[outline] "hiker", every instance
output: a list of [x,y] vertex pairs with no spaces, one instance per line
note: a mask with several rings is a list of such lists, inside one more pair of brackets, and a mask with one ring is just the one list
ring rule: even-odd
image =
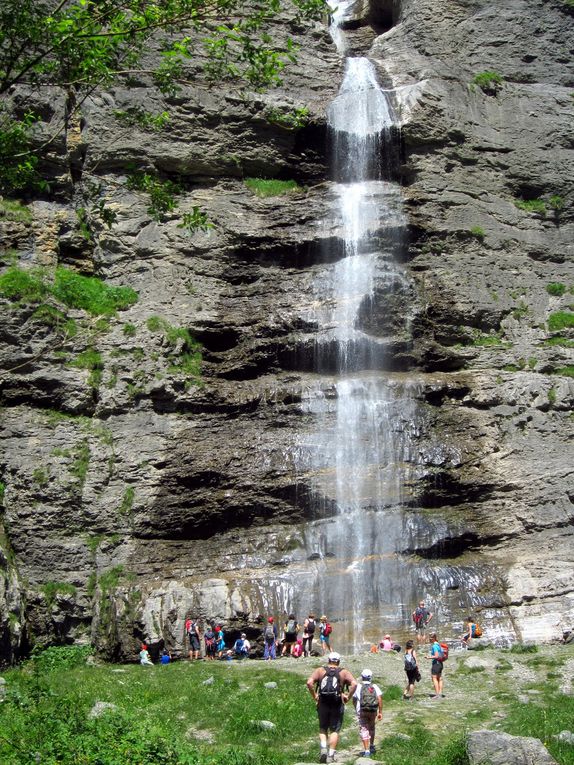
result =
[[310,613],[304,623],[303,630],[303,644],[304,656],[307,657],[311,654],[313,640],[316,627],[315,617],[313,613]]
[[427,658],[432,661],[431,668],[431,676],[435,692],[431,699],[436,700],[441,698],[443,694],[443,664],[446,658],[443,648],[439,642],[436,633],[432,633],[429,637],[429,641],[431,644],[430,654]]
[[214,630],[215,634],[216,650],[217,658],[221,659],[223,655],[225,648],[225,642],[224,633],[220,625],[216,625]]
[[189,660],[198,660],[200,657],[200,636],[198,626],[196,621],[190,617],[188,617],[185,623],[185,629],[189,642],[190,649],[189,650]]
[[470,642],[472,638],[476,636],[476,628],[477,626],[472,617],[468,616],[466,620],[467,624],[465,634],[461,638],[464,647],[467,647]]
[[168,651],[164,648],[162,651],[160,658],[160,663],[163,665],[167,664],[171,662],[171,657]]
[[303,640],[300,638],[298,638],[294,646],[292,647],[291,654],[294,658],[299,658],[303,655],[304,651],[303,646]]
[[415,682],[420,681],[421,675],[418,666],[416,653],[414,649],[414,642],[410,640],[407,641],[405,646],[404,667],[407,677],[407,684],[403,694],[403,700],[414,700],[414,692]]
[[372,682],[373,672],[369,669],[364,669],[361,674],[361,678],[353,695],[353,701],[356,711],[360,737],[363,745],[362,757],[369,757],[376,752],[375,742],[375,722],[382,720],[382,692],[379,686]]
[[236,658],[241,659],[248,658],[249,655],[250,645],[245,633],[241,633],[240,637],[235,642],[233,651]]
[[341,657],[337,652],[331,652],[327,658],[328,663],[326,667],[319,667],[309,677],[306,684],[311,695],[316,702],[319,721],[320,755],[319,763],[334,762],[336,749],[343,720],[344,712],[344,706],[356,691],[357,684],[352,674],[346,669],[340,668]]
[[141,643],[141,649],[139,653],[140,665],[145,666],[153,666],[153,662],[151,660],[146,643]]
[[394,649],[393,648],[393,642],[390,635],[386,634],[383,639],[380,643],[380,646],[381,650],[389,652]]
[[284,626],[284,638],[282,651],[281,655],[284,656],[288,653],[292,653],[292,650],[297,640],[297,635],[300,629],[300,627],[294,614],[289,614],[288,619]]
[[414,623],[418,642],[424,642],[426,639],[426,628],[433,617],[433,614],[425,606],[424,600],[421,600],[417,608],[412,613],[412,619]]
[[328,622],[326,614],[320,617],[320,642],[322,653],[331,652],[330,637],[332,630],[332,625]]
[[205,655],[206,660],[215,660],[217,649],[216,639],[214,630],[212,629],[212,625],[208,623],[207,628],[204,633],[204,637]]
[[276,625],[274,623],[274,617],[272,616],[268,618],[268,623],[265,628],[263,633],[264,645],[264,660],[271,660],[276,658],[276,647],[278,634]]

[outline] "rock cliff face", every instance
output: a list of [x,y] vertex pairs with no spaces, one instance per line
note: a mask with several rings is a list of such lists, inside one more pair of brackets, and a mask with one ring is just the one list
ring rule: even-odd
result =
[[[256,635],[262,614],[321,606],[325,592],[316,584],[310,600],[303,596],[307,582],[336,582],[342,561],[332,558],[314,530],[335,512],[319,475],[303,468],[300,445],[315,432],[317,415],[307,402],[318,384],[327,402],[337,394],[328,368],[315,372],[318,284],[341,257],[328,168],[325,113],[341,81],[342,61],[324,25],[296,30],[301,53],[279,89],[263,94],[241,94],[231,86],[210,87],[197,67],[192,84],[166,100],[147,81],[96,93],[51,156],[52,196],[27,203],[25,211],[2,208],[3,264],[64,266],[136,289],[140,300],[105,323],[73,310],[79,331],[70,338],[58,322],[40,322],[36,306],[4,300],[1,321],[3,510],[0,543],[0,638],[5,661],[25,652],[33,641],[93,640],[109,658],[133,658],[139,638],[183,650],[183,618],[190,611]],[[552,640],[574,621],[574,494],[572,444],[574,272],[572,7],[561,0],[449,0],[380,1],[352,7],[344,23],[348,49],[372,59],[400,117],[401,156],[392,174],[402,187],[404,215],[398,252],[405,278],[399,287],[378,279],[371,302],[359,316],[364,329],[385,343],[382,372],[391,389],[410,392],[411,410],[394,412],[394,432],[411,434],[399,472],[401,492],[388,500],[389,540],[381,540],[400,586],[377,587],[379,626],[406,626],[414,599],[427,592],[446,634],[455,634],[467,609],[477,609],[493,635]],[[206,210],[215,228],[190,234],[179,226],[179,213],[158,224],[150,217],[146,195],[123,184],[131,162],[182,182],[181,211]],[[98,184],[118,219],[109,230],[94,218],[89,237],[81,228],[87,184]],[[244,177],[295,179],[305,191],[261,200],[246,187]],[[141,108],[170,114],[166,128],[156,133],[124,125],[114,115]],[[307,107],[310,123],[297,130],[280,126],[269,114]],[[64,107],[64,96],[54,91],[40,105],[46,134]],[[185,330],[202,344],[201,381],[190,367]],[[24,109],[33,95],[22,90],[11,95],[13,108]],[[100,354],[96,364],[77,363],[88,348]],[[364,637],[375,638],[375,617]]]

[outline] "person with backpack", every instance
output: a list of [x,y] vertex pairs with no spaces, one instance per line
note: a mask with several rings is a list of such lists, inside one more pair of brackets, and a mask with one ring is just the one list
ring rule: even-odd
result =
[[430,635],[429,641],[431,644],[430,654],[427,658],[432,661],[431,668],[431,675],[435,692],[431,698],[435,701],[443,697],[443,666],[448,657],[448,646],[444,643],[439,643],[436,632]]
[[336,749],[343,720],[345,705],[355,692],[357,683],[350,671],[340,667],[341,656],[335,652],[331,652],[327,658],[327,666],[317,668],[309,677],[306,684],[310,694],[316,703],[319,722],[320,754],[319,763],[334,762]]
[[467,616],[467,625],[465,634],[461,638],[464,647],[466,648],[470,642],[472,638],[478,638],[482,636],[482,631],[480,627],[474,620],[471,616]]
[[250,645],[245,633],[241,633],[240,637],[235,642],[233,650],[233,653],[237,659],[241,660],[249,657]]
[[276,647],[278,635],[276,626],[274,623],[274,617],[272,616],[268,618],[268,623],[263,631],[264,649],[264,660],[271,660],[276,658]]
[[376,721],[382,720],[382,692],[379,686],[372,682],[373,672],[369,669],[364,669],[361,674],[361,678],[353,695],[353,702],[357,716],[360,737],[363,745],[362,757],[369,757],[377,751],[374,743]]
[[213,629],[211,624],[208,623],[204,634],[205,656],[206,660],[215,660],[217,649],[215,633]]
[[320,642],[322,653],[331,652],[330,636],[332,632],[332,625],[328,622],[326,614],[320,617]]
[[412,613],[412,619],[414,623],[417,640],[419,642],[424,642],[426,639],[426,628],[433,617],[433,614],[425,606],[424,600],[420,600],[418,606]]
[[300,631],[300,627],[294,614],[289,614],[288,619],[284,626],[284,636],[283,647],[281,655],[284,656],[288,653],[292,653],[294,645],[296,644],[298,632]]
[[414,642],[411,640],[407,641],[405,646],[404,667],[407,677],[407,684],[403,694],[403,699],[412,701],[414,698],[414,694],[415,682],[420,681],[421,677],[420,671],[418,665],[416,653],[414,649]]
[[303,628],[303,646],[304,656],[307,657],[311,654],[313,640],[316,627],[315,617],[313,613],[310,613],[304,623]]
[[189,651],[189,660],[196,660],[200,659],[200,634],[196,619],[195,621],[192,617],[188,617],[185,622],[185,630],[189,643],[190,648]]

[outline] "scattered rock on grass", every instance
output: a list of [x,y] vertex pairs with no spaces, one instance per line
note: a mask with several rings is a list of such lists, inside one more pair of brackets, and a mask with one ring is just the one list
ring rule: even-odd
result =
[[276,682],[270,681],[272,682],[268,682],[264,683],[264,687],[270,689],[276,689],[278,686]]
[[487,763],[491,765],[530,765],[534,763],[538,765],[557,765],[556,761],[548,752],[540,740],[528,737],[517,737],[504,733],[491,730],[480,730],[469,733],[467,739],[467,747],[470,765],[483,765]]
[[574,733],[568,730],[564,730],[559,733],[560,734],[556,734],[552,737],[555,739],[569,744],[574,745]]
[[100,701],[96,701],[94,705],[88,714],[88,718],[92,719],[98,718],[108,712],[113,712],[118,710],[117,705],[109,702]]
[[211,676],[210,677],[203,681],[202,680],[202,685],[206,686],[214,684],[214,678],[215,677]]
[[267,720],[250,720],[251,724],[256,727],[262,730],[271,730],[275,729],[276,725],[272,722]]

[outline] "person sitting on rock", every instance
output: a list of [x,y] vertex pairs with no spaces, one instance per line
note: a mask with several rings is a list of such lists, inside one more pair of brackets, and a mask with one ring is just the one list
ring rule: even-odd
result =
[[233,651],[236,658],[241,659],[248,658],[250,648],[250,644],[246,637],[246,633],[241,633],[241,636],[235,642]]
[[143,666],[153,666],[153,662],[151,660],[146,643],[141,643],[141,649],[139,653],[140,664]]
[[476,624],[472,617],[468,616],[466,621],[467,623],[465,634],[461,638],[464,647],[468,647],[468,645],[473,637],[475,637],[476,629]]
[[393,642],[390,635],[386,634],[383,639],[380,643],[380,646],[381,650],[385,651],[389,651],[393,650]]

